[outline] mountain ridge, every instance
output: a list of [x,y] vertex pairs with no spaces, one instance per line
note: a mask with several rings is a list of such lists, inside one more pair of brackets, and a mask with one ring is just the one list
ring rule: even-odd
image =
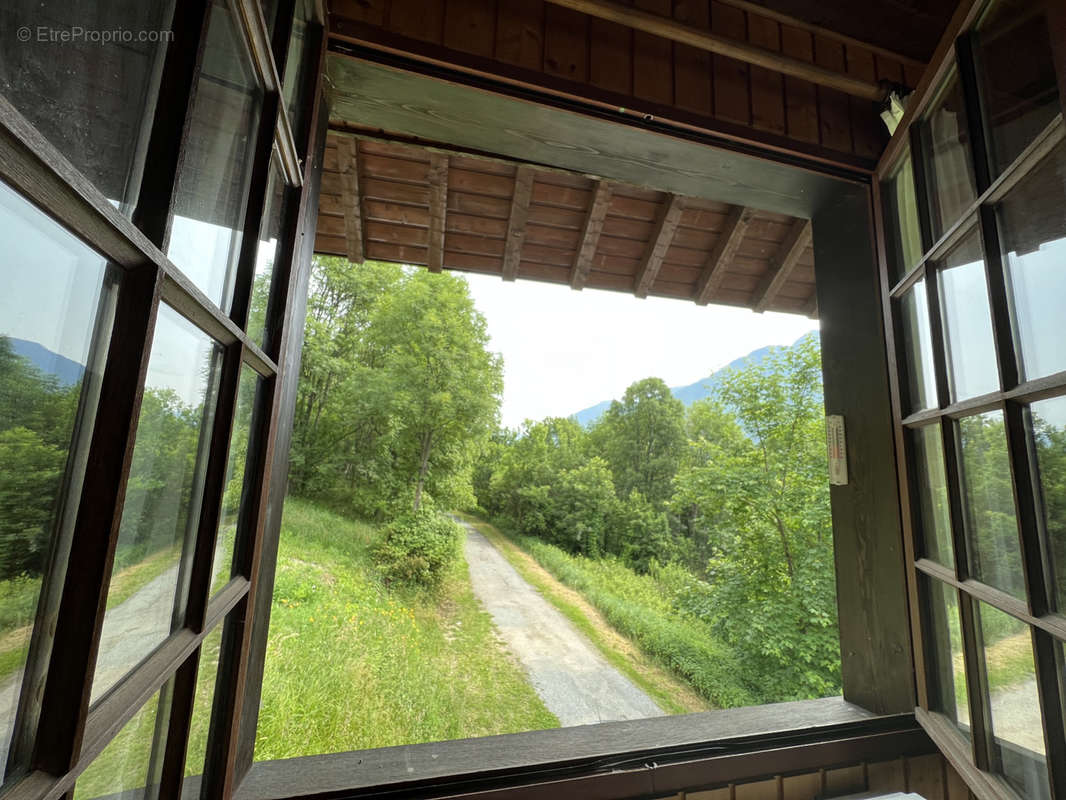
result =
[[[774,346],[768,345],[756,349],[743,356],[735,359],[707,376],[687,385],[670,387],[671,393],[687,407],[700,400],[710,396],[724,371],[761,362]],[[570,417],[586,428],[593,424],[601,415],[607,411],[614,400],[606,400],[571,414]],[[816,336],[818,332],[810,332],[802,336],[789,347],[793,347],[809,336]]]

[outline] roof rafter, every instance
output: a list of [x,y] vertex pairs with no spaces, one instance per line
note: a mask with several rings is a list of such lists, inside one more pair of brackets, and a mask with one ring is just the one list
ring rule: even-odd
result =
[[771,264],[769,270],[760,282],[753,295],[754,301],[753,310],[757,313],[763,313],[775,299],[778,293],[787,281],[802,254],[810,243],[812,234],[810,220],[797,219],[792,225],[786,237],[782,242]]
[[661,268],[663,259],[675,235],[684,206],[684,198],[678,195],[670,194],[658,209],[653,230],[634,281],[634,294],[639,298],[646,298]]
[[596,185],[583,226],[579,245],[572,268],[570,283],[572,289],[581,290],[584,286],[592,267],[594,257],[611,199],[611,189],[607,180],[598,180]]
[[728,266],[734,258],[754,214],[753,210],[743,206],[734,206],[730,211],[724,226],[707,259],[698,283],[694,300],[699,305],[707,305],[722,283]]
[[432,272],[440,273],[443,268],[444,242],[447,208],[449,158],[445,153],[431,152],[428,179],[430,190],[429,227],[428,242],[428,269]]
[[510,211],[502,269],[502,280],[511,281],[517,279],[521,252],[525,237],[526,224],[534,177],[534,169],[526,164],[516,167],[515,184]]
[[365,249],[363,218],[359,180],[357,140],[353,137],[346,137],[338,142],[337,152],[338,164],[344,195],[343,215],[347,258],[351,263],[360,264],[365,260]]

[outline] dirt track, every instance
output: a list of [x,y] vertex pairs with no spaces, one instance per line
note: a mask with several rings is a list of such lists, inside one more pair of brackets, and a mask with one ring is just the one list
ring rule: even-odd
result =
[[464,523],[467,531],[465,550],[474,591],[485,609],[490,613],[503,640],[526,670],[538,695],[563,726],[661,716],[665,713],[645,694],[607,662],[595,647],[529,584],[517,572],[483,535]]

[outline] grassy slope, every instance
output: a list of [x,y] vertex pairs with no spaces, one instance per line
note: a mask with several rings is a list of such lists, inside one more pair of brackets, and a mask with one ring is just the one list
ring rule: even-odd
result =
[[496,533],[530,556],[562,584],[575,590],[604,617],[617,632],[633,642],[651,663],[681,679],[713,707],[729,707],[756,704],[762,701],[744,684],[742,669],[731,649],[717,640],[706,626],[683,616],[673,608],[653,578],[637,574],[619,562],[611,560],[592,560],[572,555],[538,540]]
[[654,663],[630,641],[615,630],[597,609],[578,592],[564,585],[527,553],[493,526],[470,515],[462,516],[487,538],[528,583],[532,585],[579,630],[590,640],[611,664],[647,694],[667,713],[686,713],[707,710],[712,706],[686,683]]
[[558,720],[545,709],[521,669],[498,643],[489,615],[482,611],[471,590],[465,561],[458,565],[437,597],[385,589],[374,571],[368,550],[376,531],[372,526],[352,521],[291,498],[285,508],[255,756],[259,760],[558,727]]

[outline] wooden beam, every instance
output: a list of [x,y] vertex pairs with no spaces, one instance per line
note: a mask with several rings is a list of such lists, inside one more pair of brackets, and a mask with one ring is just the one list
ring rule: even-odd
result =
[[915,68],[924,69],[926,62],[899,53],[888,48],[873,44],[822,26],[810,23],[796,17],[779,12],[751,0],[717,0],[724,5],[731,6],[785,25],[803,30],[824,38],[840,42],[848,46],[862,48],[870,52]]
[[805,315],[812,319],[819,319],[819,313],[817,292],[814,291],[802,310]]
[[502,278],[507,281],[513,281],[517,278],[521,252],[524,241],[528,210],[534,178],[534,169],[526,164],[517,168],[508,225],[502,271]]
[[699,305],[707,305],[723,281],[727,267],[734,257],[754,214],[753,210],[743,206],[734,206],[729,213],[725,225],[709,255],[698,283],[694,300]]
[[346,245],[346,256],[351,263],[360,264],[365,260],[365,246],[358,169],[358,159],[357,140],[353,137],[337,137],[338,165],[344,195],[342,199]]
[[634,294],[639,298],[646,297],[660,270],[664,256],[672,241],[679,223],[683,207],[683,197],[671,194],[658,209],[654,227],[644,255],[636,276],[634,286]]
[[574,260],[570,283],[572,289],[582,290],[588,278],[611,199],[611,189],[607,180],[598,180],[583,226],[579,247]]
[[798,260],[811,241],[811,220],[796,219],[787,236],[780,246],[769,270],[755,290],[753,310],[757,313],[763,313],[774,300],[780,290],[787,281]]
[[430,221],[428,239],[428,268],[431,272],[440,273],[443,268],[444,243],[447,205],[449,158],[445,153],[434,152],[430,153],[430,164],[428,178],[430,189]]
[[710,52],[735,59],[843,92],[850,95],[873,101],[882,101],[886,96],[885,88],[874,82],[860,79],[744,42],[730,39],[635,8],[619,5],[609,0],[547,0],[547,2]]

